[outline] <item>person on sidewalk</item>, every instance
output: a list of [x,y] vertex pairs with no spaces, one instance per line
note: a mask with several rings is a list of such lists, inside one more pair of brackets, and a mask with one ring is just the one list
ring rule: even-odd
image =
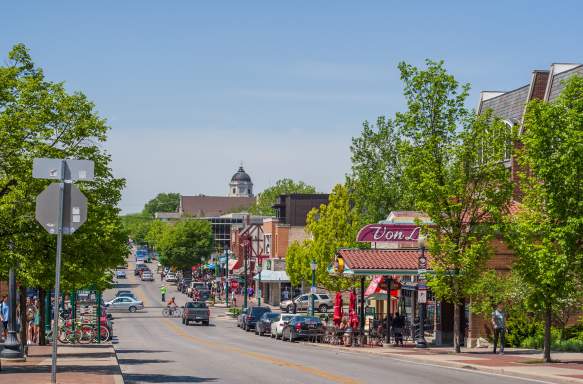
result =
[[492,314],[492,323],[494,330],[494,340],[493,353],[496,354],[498,340],[500,340],[500,354],[503,355],[504,353],[504,338],[506,329],[505,326],[506,315],[504,311],[504,307],[503,303],[498,303],[496,310]]
[[166,284],[163,284],[160,288],[161,297],[161,301],[164,302],[165,302],[165,297],[167,292],[167,288]]
[[9,315],[10,311],[9,310],[8,297],[9,296],[5,295],[0,303],[0,320],[2,321],[3,331],[3,338],[5,339],[7,338],[8,328]]

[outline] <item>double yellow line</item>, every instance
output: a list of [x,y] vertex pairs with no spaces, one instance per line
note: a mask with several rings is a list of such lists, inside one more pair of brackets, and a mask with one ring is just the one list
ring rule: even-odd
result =
[[229,352],[234,353],[260,361],[266,362],[276,366],[288,368],[292,369],[318,377],[325,379],[331,382],[343,384],[358,384],[362,382],[350,377],[334,374],[330,372],[278,358],[265,354],[247,350],[226,344],[218,344],[192,335],[188,333],[181,327],[174,322],[167,319],[163,319],[166,326],[172,331],[178,335],[208,348],[224,352]]
[[[211,349],[220,351],[233,353],[277,366],[291,369],[317,377],[325,379],[331,382],[342,384],[359,384],[362,382],[350,377],[339,375],[327,371],[282,359],[262,353],[247,350],[227,344],[218,344],[215,342],[194,336],[185,331],[183,327],[168,319],[163,319],[163,324],[170,330],[176,334],[184,338]],[[136,289],[144,304],[148,306],[152,305],[151,299],[145,293],[140,285]]]

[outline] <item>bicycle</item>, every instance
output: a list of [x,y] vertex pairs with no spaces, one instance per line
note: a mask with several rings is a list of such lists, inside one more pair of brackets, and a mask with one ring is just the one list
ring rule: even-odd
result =
[[180,317],[182,313],[180,308],[168,307],[167,307],[162,310],[162,315],[165,317]]

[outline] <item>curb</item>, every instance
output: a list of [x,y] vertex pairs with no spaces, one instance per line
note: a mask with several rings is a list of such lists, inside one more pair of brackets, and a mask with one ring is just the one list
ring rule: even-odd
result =
[[123,375],[121,372],[121,366],[120,366],[117,354],[117,351],[114,345],[112,344],[111,346],[114,351],[116,362],[120,372],[120,374],[116,374],[114,377],[114,383],[117,384],[125,384],[123,377]]
[[339,347],[323,344],[304,342],[300,342],[304,345],[317,348],[326,349],[349,354],[364,354],[375,355],[393,359],[408,363],[418,364],[448,368],[452,368],[467,371],[473,371],[498,375],[502,375],[527,380],[535,380],[541,383],[575,383],[582,384],[583,380],[575,378],[550,376],[551,377],[532,374],[527,374],[508,371],[503,368],[474,365],[469,363],[436,361],[421,357],[408,358],[407,356],[388,353],[380,353],[363,349],[354,350],[347,347]]

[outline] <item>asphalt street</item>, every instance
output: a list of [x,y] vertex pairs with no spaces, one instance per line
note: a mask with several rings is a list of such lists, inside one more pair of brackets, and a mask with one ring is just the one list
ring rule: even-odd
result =
[[[198,325],[183,326],[178,318],[169,319],[161,316],[162,304],[159,293],[160,281],[158,275],[155,282],[141,282],[133,276],[133,263],[130,263],[127,282],[122,280],[118,287],[132,289],[144,302],[146,309],[133,313],[114,313],[114,332],[117,337],[115,347],[124,378],[126,383],[313,383],[405,383],[410,384],[449,383],[495,384],[506,383],[535,383],[535,381],[477,372],[412,363],[388,357],[339,351],[302,344],[277,341],[268,337],[260,337],[237,328],[235,321],[227,317],[223,308],[211,308],[211,325],[207,327]],[[179,305],[183,305],[187,298],[176,291],[176,287],[171,284],[167,297],[175,296]],[[104,296],[108,299],[115,293],[111,291]]]

